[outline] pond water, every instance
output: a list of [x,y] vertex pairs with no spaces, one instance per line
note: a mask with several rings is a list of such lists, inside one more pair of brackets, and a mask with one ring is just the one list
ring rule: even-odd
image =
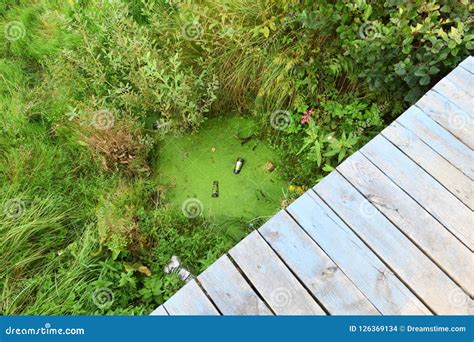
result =
[[[278,166],[281,162],[277,153],[265,143],[254,137],[257,127],[256,123],[250,118],[238,116],[220,118],[211,118],[202,125],[197,133],[171,138],[163,142],[159,149],[156,168],[159,184],[165,187],[165,200],[180,207],[189,199],[199,202],[201,214],[231,228],[245,229],[254,220],[272,216],[279,209],[288,185],[280,173]],[[240,174],[234,174],[234,167],[238,158],[245,159]],[[212,197],[214,182],[218,182],[218,197]],[[275,170],[270,172],[273,163]]]

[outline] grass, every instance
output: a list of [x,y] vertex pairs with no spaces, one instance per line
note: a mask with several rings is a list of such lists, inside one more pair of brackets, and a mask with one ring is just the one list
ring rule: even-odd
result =
[[[166,200],[180,209],[187,199],[194,198],[200,201],[203,209],[202,214],[206,217],[215,219],[221,225],[226,224],[227,229],[236,228],[232,231],[247,231],[247,225],[253,221],[273,215],[284,200],[288,185],[278,167],[281,163],[278,153],[263,141],[257,138],[258,126],[254,119],[234,115],[230,117],[212,118],[206,121],[195,134],[167,139],[161,144],[158,151],[156,172],[158,183],[165,187]],[[241,158],[245,160],[241,173],[237,175],[232,172],[237,158]],[[219,182],[219,197],[211,197],[214,180]],[[273,172],[267,171],[267,163],[272,163],[277,167]]]
[[[148,314],[184,285],[177,276],[163,271],[173,255],[179,256],[184,266],[196,276],[239,241],[239,239],[330,171],[349,154],[383,128],[382,116],[395,116],[405,105],[398,93],[374,91],[371,75],[360,75],[363,70],[375,72],[373,80],[388,80],[403,93],[416,74],[424,75],[424,61],[443,54],[436,51],[424,55],[424,42],[433,40],[443,26],[454,38],[442,43],[444,52],[453,51],[446,63],[438,61],[439,77],[466,55],[470,38],[457,19],[468,16],[468,5],[455,5],[455,14],[432,25],[437,10],[411,5],[409,10],[393,11],[392,5],[361,2],[356,6],[337,7],[330,3],[301,0],[104,1],[100,0],[5,0],[0,2],[0,225],[0,314]],[[362,20],[384,22],[392,34],[366,42],[357,35]],[[270,124],[272,113],[284,111],[293,118],[291,126],[277,132]],[[192,219],[183,214],[182,204],[193,197],[202,204],[202,214]],[[96,126],[98,113],[108,113],[113,120],[106,130]],[[406,72],[397,76],[394,68],[407,59],[415,63]],[[237,157],[246,159],[239,176],[232,172]],[[105,305],[97,305],[96,292],[107,288]],[[302,125],[300,119],[311,108],[313,125]],[[219,181],[219,198],[211,197],[213,181]],[[156,124],[169,125],[170,133],[150,129]],[[198,35],[190,38],[183,29],[189,25]],[[265,165],[271,161],[277,168],[269,173]],[[396,19],[391,16],[408,16],[410,20]],[[415,36],[410,26],[418,28],[422,27]],[[396,23],[405,23],[401,30]]]
[[[190,220],[167,204],[157,205],[153,200],[158,183],[144,174],[129,176],[118,168],[103,166],[115,162],[114,148],[124,142],[117,133],[96,130],[88,124],[89,117],[71,119],[79,99],[90,105],[94,100],[87,98],[71,73],[73,69],[61,64],[61,53],[81,45],[80,35],[73,34],[65,21],[69,10],[54,0],[31,3],[27,1],[12,1],[0,6],[0,119],[2,123],[0,139],[0,314],[148,314],[183,285],[176,275],[164,273],[164,269],[173,255],[178,255],[185,266],[195,274],[199,273],[236,242],[212,224],[203,219]],[[97,289],[107,288],[113,296],[108,305],[98,306],[95,300]],[[20,34],[17,39],[6,39],[4,29],[11,21],[16,21]],[[118,117],[114,128],[128,136],[124,126],[128,122]],[[144,144],[140,139],[131,139],[127,152],[139,153],[134,144]]]

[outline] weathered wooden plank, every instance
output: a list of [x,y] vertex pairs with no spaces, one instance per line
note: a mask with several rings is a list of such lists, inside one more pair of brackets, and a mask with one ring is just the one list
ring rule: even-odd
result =
[[459,66],[460,66],[471,73],[474,74],[474,59],[472,56],[468,56],[465,60],[460,63]]
[[324,311],[311,296],[308,292],[272,250],[258,233],[255,231],[228,252],[264,299],[276,314],[281,315],[325,315]]
[[254,291],[225,254],[220,258],[198,277],[198,280],[219,310],[224,315],[272,315],[272,313],[265,304]]
[[465,175],[423,142],[413,133],[404,127],[395,122],[380,133],[400,149],[415,162],[443,185],[455,196],[472,210],[474,209],[473,184],[471,180]]
[[464,92],[467,96],[467,98],[471,97],[471,104],[472,100],[474,85],[474,75],[469,72],[465,69],[461,67],[457,67],[448,74],[445,78],[446,79],[454,84],[458,89],[460,91]]
[[448,80],[449,79],[444,78],[435,85],[432,89],[437,92],[441,94],[454,103],[465,112],[472,117],[474,117],[474,110],[473,108],[474,104],[473,97],[469,95],[465,92],[458,89],[458,87]]
[[219,315],[219,313],[205,294],[199,287],[195,280],[191,280],[167,301],[163,305],[170,316],[177,315]]
[[428,91],[416,104],[416,106],[465,144],[471,149],[474,149],[474,123],[474,119],[440,94],[433,91]]
[[364,294],[382,314],[391,315],[410,315],[431,314],[425,306],[383,263],[319,197],[312,191],[308,191],[286,209],[298,223]]
[[153,316],[168,316],[168,314],[163,306],[161,305],[153,311],[150,315]]
[[371,249],[384,260],[401,279],[432,309],[439,314],[454,315],[469,314],[468,297],[465,293],[460,302],[464,304],[455,306],[448,294],[453,293],[459,293],[459,287],[384,216],[338,173],[334,171],[315,187],[316,192]]
[[361,149],[361,152],[389,177],[393,181],[428,211],[433,216],[439,221],[464,244],[472,251],[474,247],[472,224],[473,220],[472,211],[455,197],[447,190],[430,176],[422,169],[381,135],[379,135]]
[[473,151],[431,119],[416,106],[411,106],[404,114],[399,117],[396,121],[417,135],[423,141],[465,174],[471,179],[474,179],[474,166]]
[[371,303],[340,269],[324,252],[297,224],[285,211],[281,211],[260,228],[259,232],[264,238],[319,301],[331,314],[340,315],[366,315],[379,313]]
[[[336,169],[381,212],[422,250],[470,295],[474,296],[474,283],[472,277],[468,276],[474,268],[474,263],[472,253],[436,220],[385,175],[365,157],[361,153],[356,152]],[[371,211],[366,214],[371,219]]]

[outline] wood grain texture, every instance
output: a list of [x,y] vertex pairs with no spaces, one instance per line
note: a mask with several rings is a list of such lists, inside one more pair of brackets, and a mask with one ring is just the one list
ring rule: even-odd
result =
[[465,93],[467,96],[467,98],[471,98],[470,103],[472,103],[472,98],[474,90],[474,75],[465,69],[461,67],[460,68],[456,68],[449,73],[444,79],[445,79],[452,83],[457,87],[458,91]]
[[191,280],[165,303],[164,306],[170,316],[177,315],[219,315],[219,313],[212,303],[198,285],[195,280]]
[[474,103],[472,95],[468,95],[466,92],[462,91],[453,83],[446,78],[444,78],[433,87],[432,89],[437,92],[441,94],[454,103],[465,112],[472,117],[474,117]]
[[257,232],[255,231],[243,240],[235,247],[230,250],[229,254],[234,260],[274,312],[279,315],[326,315],[323,310],[303,286]]
[[462,62],[461,62],[459,66],[470,72],[472,74],[474,74],[474,57],[470,56],[469,56]]
[[314,192],[308,191],[287,208],[288,212],[311,237],[364,294],[383,315],[417,315],[430,314],[430,312],[424,305],[349,228]]
[[254,291],[225,254],[220,258],[198,277],[199,282],[223,315],[272,315],[272,313],[265,304]]
[[319,183],[315,191],[365,243],[402,279],[429,307],[439,314],[451,315],[456,314],[469,314],[469,308],[467,304],[469,299],[466,293],[460,301],[464,305],[455,305],[448,294],[453,293],[461,293],[460,288],[425,255],[383,215],[349,183],[339,174],[334,172]]
[[416,104],[416,106],[465,144],[472,150],[474,147],[474,119],[450,101],[440,94],[433,91],[428,91]]
[[366,315],[379,313],[366,297],[362,293],[329,257],[324,252],[297,224],[285,211],[281,211],[260,228],[259,232],[277,253],[319,301],[332,315]]
[[[415,244],[422,250],[472,297],[474,293],[474,286],[471,271],[474,267],[472,253],[444,227],[394,183],[366,158],[361,153],[357,152],[336,169],[372,204]],[[404,253],[404,249],[400,249],[400,253]]]
[[474,159],[473,151],[467,146],[457,139],[425,114],[417,106],[412,106],[402,115],[395,121],[414,133],[428,145],[471,179],[474,179]]
[[379,135],[361,149],[362,153],[394,182],[428,211],[434,217],[441,223],[464,244],[472,251],[474,247],[472,221],[473,223],[473,216],[472,211],[461,202],[453,195],[392,144],[381,135]]
[[406,154],[411,159],[445,187],[462,202],[472,210],[474,209],[473,183],[470,179],[427,145],[413,133],[396,122],[394,122],[380,133],[386,138]]

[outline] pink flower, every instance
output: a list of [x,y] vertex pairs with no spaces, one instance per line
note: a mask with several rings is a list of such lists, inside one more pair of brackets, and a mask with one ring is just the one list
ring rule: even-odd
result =
[[303,116],[302,116],[301,120],[301,124],[304,125],[306,123],[310,122],[311,118],[309,116],[305,115]]
[[314,113],[313,109],[309,109],[305,111],[304,111],[302,115],[301,122],[302,125],[311,121],[311,117],[310,116]]

